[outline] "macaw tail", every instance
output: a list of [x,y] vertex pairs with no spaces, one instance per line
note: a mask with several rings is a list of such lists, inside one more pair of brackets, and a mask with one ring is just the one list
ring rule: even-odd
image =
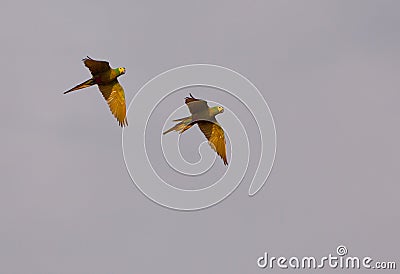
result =
[[182,133],[191,127],[192,127],[193,124],[190,124],[191,120],[191,117],[185,117],[185,118],[174,120],[175,121],[181,121],[174,126],[167,130],[168,131],[163,132],[164,135],[172,131],[176,131],[180,133]]
[[191,118],[190,116],[188,117],[181,118],[173,120],[171,121],[175,122],[180,122],[185,120]]
[[92,79],[90,79],[76,86],[65,92],[63,93],[66,94],[73,91],[81,89],[88,87],[89,87],[95,84],[94,80]]

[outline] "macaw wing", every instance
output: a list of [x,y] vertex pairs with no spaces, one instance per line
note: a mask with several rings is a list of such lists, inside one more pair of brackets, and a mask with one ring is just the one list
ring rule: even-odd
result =
[[226,155],[226,145],[224,136],[224,132],[220,125],[216,122],[202,121],[200,121],[197,123],[200,129],[208,140],[210,145],[222,159],[225,165],[228,165],[228,163]]
[[85,58],[82,60],[87,68],[88,68],[93,76],[97,75],[97,74],[111,70],[111,68],[108,61],[102,61],[94,60],[88,56],[89,57]]
[[209,108],[207,102],[204,100],[194,98],[190,93],[190,97],[186,97],[185,99],[185,103],[188,107],[190,112],[193,114],[203,111]]
[[112,113],[118,121],[121,127],[129,125],[126,117],[126,105],[125,100],[124,91],[122,87],[117,80],[116,80],[106,85],[98,85],[99,88],[103,96],[107,102]]

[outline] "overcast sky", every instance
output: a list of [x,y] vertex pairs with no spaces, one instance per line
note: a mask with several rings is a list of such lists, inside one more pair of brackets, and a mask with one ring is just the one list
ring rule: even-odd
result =
[[[244,1],[240,4],[229,1],[141,1],[5,1],[0,10],[1,104],[0,164],[1,168],[0,201],[0,273],[262,273],[268,271],[257,268],[256,259],[266,251],[275,256],[324,256],[335,251],[338,244],[345,244],[350,255],[392,261],[398,259],[400,222],[399,209],[399,141],[400,1]],[[258,87],[271,108],[276,123],[278,146],[275,164],[267,183],[253,199],[247,196],[249,181],[245,180],[233,194],[221,203],[208,209],[194,212],[181,212],[161,207],[148,199],[133,185],[124,163],[121,144],[121,131],[96,87],[66,96],[63,92],[89,77],[89,73],[80,60],[86,56],[110,61],[112,67],[125,66],[128,72],[120,78],[128,102],[147,81],[165,70],[191,63],[210,63],[230,68],[244,75]],[[340,270],[325,269],[323,273],[335,273]],[[290,274],[294,270],[280,270]],[[189,134],[201,136],[198,131]]]

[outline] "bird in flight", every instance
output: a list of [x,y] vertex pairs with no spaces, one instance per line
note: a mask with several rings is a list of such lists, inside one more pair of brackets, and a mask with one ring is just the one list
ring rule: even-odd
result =
[[100,91],[107,102],[110,109],[112,113],[118,121],[118,122],[121,127],[129,125],[126,116],[126,107],[124,91],[117,78],[122,75],[126,73],[126,69],[123,67],[112,69],[107,61],[102,61],[94,60],[88,56],[82,60],[84,64],[90,71],[92,75],[92,78],[72,88],[63,94],[89,87],[93,85],[97,85]]
[[226,154],[226,145],[225,141],[224,132],[222,128],[216,120],[215,116],[223,112],[224,108],[220,106],[212,107],[210,108],[205,100],[197,99],[190,94],[190,97],[185,97],[185,103],[188,107],[190,112],[192,115],[184,118],[173,120],[175,122],[179,122],[174,126],[163,133],[164,135],[172,131],[176,131],[180,134],[192,127],[195,124],[197,124],[202,132],[208,140],[210,145],[222,159],[225,165],[228,165]]

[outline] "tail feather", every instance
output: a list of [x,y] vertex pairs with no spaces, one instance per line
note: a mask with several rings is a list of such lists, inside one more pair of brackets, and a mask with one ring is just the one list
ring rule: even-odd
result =
[[74,87],[69,90],[64,92],[64,94],[66,94],[73,91],[81,89],[88,87],[89,87],[95,84],[94,80],[92,79],[90,79]]
[[182,133],[191,127],[192,127],[193,124],[190,124],[190,120],[189,121],[188,117],[187,117],[180,120],[181,122],[172,127],[164,132],[163,131],[163,135],[164,135],[172,131],[176,131],[180,133]]
[[180,122],[185,120],[186,119],[191,118],[189,117],[183,117],[185,118],[181,118],[173,120],[171,121],[175,122]]
[[185,125],[183,123],[179,123],[177,124],[164,132],[163,131],[163,135],[164,135],[172,131],[176,131],[178,132],[184,129]]

